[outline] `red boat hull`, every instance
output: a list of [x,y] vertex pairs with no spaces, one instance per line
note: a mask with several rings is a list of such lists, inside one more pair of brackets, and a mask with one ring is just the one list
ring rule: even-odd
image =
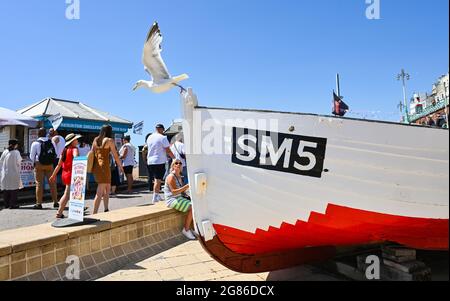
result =
[[222,225],[214,225],[218,238],[228,249],[237,254],[252,255],[257,255],[290,250],[296,250],[309,247],[320,247],[327,246],[340,247],[362,245],[383,242],[393,242],[416,249],[433,250],[448,250],[449,230],[448,219],[433,219],[406,217],[371,212],[334,205],[330,204],[327,208],[326,213],[322,214],[313,212],[307,222],[299,221],[294,225],[283,222],[280,228],[269,227],[268,231],[258,229],[254,234]]

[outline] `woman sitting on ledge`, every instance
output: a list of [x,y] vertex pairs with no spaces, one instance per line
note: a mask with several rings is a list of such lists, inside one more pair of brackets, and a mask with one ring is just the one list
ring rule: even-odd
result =
[[171,208],[184,213],[188,213],[185,220],[185,225],[182,234],[186,237],[191,240],[195,240],[195,237],[190,227],[193,220],[192,211],[192,207],[190,197],[186,193],[189,189],[189,185],[183,185],[182,174],[182,162],[179,160],[174,160],[171,165],[170,169],[170,173],[165,180],[164,191],[167,206]]

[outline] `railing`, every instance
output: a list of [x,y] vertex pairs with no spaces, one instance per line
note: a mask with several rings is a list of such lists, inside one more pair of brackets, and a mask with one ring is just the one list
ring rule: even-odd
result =
[[412,122],[413,122],[432,113],[444,108],[448,105],[448,101],[447,99],[443,99],[431,106],[428,106],[421,111],[420,113],[416,114],[409,115],[409,121]]

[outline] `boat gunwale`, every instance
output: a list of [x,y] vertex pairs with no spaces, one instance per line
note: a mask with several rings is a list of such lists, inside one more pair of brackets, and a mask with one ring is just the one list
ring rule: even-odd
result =
[[435,130],[443,130],[447,131],[450,129],[446,128],[434,127],[426,125],[413,124],[407,123],[409,124],[403,123],[390,121],[367,119],[356,118],[350,117],[341,117],[329,115],[316,114],[312,113],[291,112],[259,109],[245,109],[231,108],[215,107],[199,106],[195,106],[194,109],[199,109],[218,110],[246,112],[267,113],[287,114],[294,115],[307,116],[327,118],[331,118],[341,120],[347,120],[368,122],[385,124],[403,126],[418,128],[430,129]]

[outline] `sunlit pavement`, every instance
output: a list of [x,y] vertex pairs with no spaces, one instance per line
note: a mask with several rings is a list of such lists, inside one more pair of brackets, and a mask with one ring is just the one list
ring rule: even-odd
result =
[[205,252],[198,241],[190,241],[170,249],[150,258],[140,262],[131,264],[116,272],[100,279],[97,281],[339,281],[344,279],[342,277],[336,276],[311,266],[306,265],[268,273],[250,274],[246,274],[238,273],[228,269],[215,261]]
[[[160,281],[165,280],[190,280],[194,281],[213,280],[237,281],[241,280],[252,281],[277,280],[342,280],[340,276],[335,276],[311,266],[305,266],[267,273],[253,274],[241,274],[225,268],[214,260],[203,250],[198,241],[184,243],[138,263],[131,263],[122,269],[99,280],[131,280],[135,281],[150,280]],[[0,209],[0,231],[42,224],[55,221],[56,209],[53,208],[53,203],[45,203],[42,210],[32,210],[33,204],[25,205],[16,210]],[[120,194],[110,199],[110,211],[123,208],[149,205],[152,196],[148,191],[142,190],[130,195]],[[85,202],[91,213],[93,205],[93,198],[91,197]],[[103,204],[99,210],[103,213]]]
[[[43,206],[44,210],[38,210],[32,209],[33,204],[23,205],[20,209],[12,210],[0,208],[0,231],[43,224],[55,221],[55,218],[57,210],[53,208],[53,203],[45,203]],[[109,208],[111,211],[128,207],[132,207],[146,205],[150,203],[152,197],[148,190],[138,190],[131,195],[129,195],[120,193],[116,196],[110,198],[110,203]],[[86,201],[86,206],[89,207],[88,212],[92,214],[93,206],[93,197],[89,197]],[[103,203],[100,207],[99,212],[103,212]],[[68,211],[65,211],[65,215],[68,216]]]

